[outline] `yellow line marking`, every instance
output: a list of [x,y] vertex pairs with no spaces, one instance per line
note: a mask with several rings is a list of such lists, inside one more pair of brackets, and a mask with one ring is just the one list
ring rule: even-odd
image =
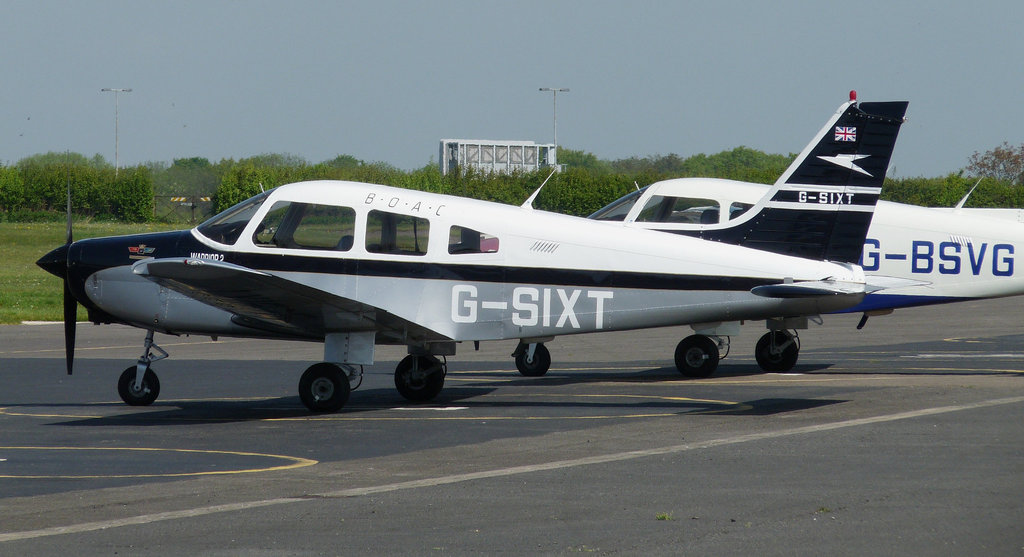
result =
[[0,415],[25,417],[48,418],[67,418],[90,419],[100,419],[110,416],[92,415],[81,415],[59,414],[40,414],[20,412],[14,412],[10,411],[6,408],[0,408]]
[[30,450],[47,451],[119,451],[142,452],[161,452],[235,456],[265,458],[289,461],[291,463],[278,466],[229,470],[148,474],[67,475],[36,475],[0,474],[0,478],[9,479],[98,479],[188,477],[214,475],[228,475],[288,470],[315,465],[318,461],[298,457],[248,452],[190,449],[160,448],[98,447],[81,447],[59,446],[55,447],[37,446],[0,446],[0,450],[11,450],[26,451]]
[[[163,347],[173,347],[198,345],[221,344],[251,342],[258,339],[222,339],[224,340],[195,341],[168,343],[159,343]],[[83,347],[76,347],[76,351],[120,350],[123,349],[138,349],[139,345],[113,345],[109,346]],[[28,354],[45,353],[64,352],[65,348],[56,348],[52,349],[24,350],[0,351],[0,355]]]

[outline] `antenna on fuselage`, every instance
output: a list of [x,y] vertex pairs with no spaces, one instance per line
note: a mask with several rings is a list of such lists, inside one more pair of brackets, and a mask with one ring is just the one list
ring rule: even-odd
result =
[[954,209],[961,209],[964,205],[970,196],[980,184],[983,178],[979,178],[975,184],[956,205]]
[[541,190],[548,181],[554,174],[556,171],[554,168],[549,175],[535,191],[530,196],[521,206],[521,207],[526,209],[533,210],[533,202]]

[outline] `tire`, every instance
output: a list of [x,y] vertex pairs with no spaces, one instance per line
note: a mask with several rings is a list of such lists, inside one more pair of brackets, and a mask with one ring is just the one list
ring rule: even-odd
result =
[[521,350],[516,350],[515,364],[520,374],[527,377],[539,377],[545,375],[550,368],[551,360],[550,352],[543,343],[538,343],[535,348],[533,360],[527,363],[527,355],[528,351],[526,346],[520,346]]
[[719,360],[719,352],[717,344],[707,336],[701,335],[692,335],[680,341],[675,350],[675,363],[678,371],[686,377],[697,378],[706,378],[711,376],[717,368]]
[[328,413],[338,411],[347,403],[351,390],[348,378],[341,368],[333,364],[324,362],[309,367],[300,378],[298,389],[300,398],[305,406],[312,412],[319,413]]
[[[770,331],[759,339],[755,347],[755,357],[760,368],[766,372],[786,372],[791,370],[797,362],[799,354],[799,347],[791,334],[786,331]],[[784,345],[788,345],[780,352],[773,352],[771,348]]]
[[397,365],[395,373],[395,386],[399,393],[408,401],[417,403],[430,401],[437,397],[443,388],[445,376],[445,366],[434,356],[418,356],[408,355]]
[[125,369],[118,380],[118,392],[122,400],[127,404],[131,406],[147,406],[151,404],[158,398],[160,390],[160,385],[158,377],[152,369],[147,367],[140,390],[135,390],[135,379],[137,372],[137,366],[133,365]]

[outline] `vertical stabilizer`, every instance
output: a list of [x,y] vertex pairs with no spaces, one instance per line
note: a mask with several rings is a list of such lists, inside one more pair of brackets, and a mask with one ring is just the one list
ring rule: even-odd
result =
[[707,227],[700,232],[700,237],[782,254],[820,260],[855,263],[859,260],[863,245],[908,104],[904,101],[858,103],[852,91],[851,100],[842,105],[773,186],[767,195],[743,216],[722,225]]

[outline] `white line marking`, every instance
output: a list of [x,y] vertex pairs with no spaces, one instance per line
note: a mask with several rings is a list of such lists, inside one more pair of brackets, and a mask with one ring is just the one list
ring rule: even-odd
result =
[[333,491],[302,497],[287,497],[217,505],[101,521],[90,522],[25,531],[0,534],[0,542],[15,541],[67,534],[81,533],[126,526],[137,525],[230,512],[304,502],[321,498],[344,498],[453,484],[477,480],[623,461],[745,443],[897,421],[948,413],[1024,402],[1024,396],[983,401],[974,403],[930,408],[899,413],[742,435],[691,443],[528,465],[510,467],[401,482]]
[[1024,359],[1024,354],[1020,353],[922,353],[914,355],[901,355],[900,358],[915,359],[966,359],[971,358],[994,359]]
[[407,411],[423,411],[446,412],[466,410],[470,407],[396,407],[392,410]]

